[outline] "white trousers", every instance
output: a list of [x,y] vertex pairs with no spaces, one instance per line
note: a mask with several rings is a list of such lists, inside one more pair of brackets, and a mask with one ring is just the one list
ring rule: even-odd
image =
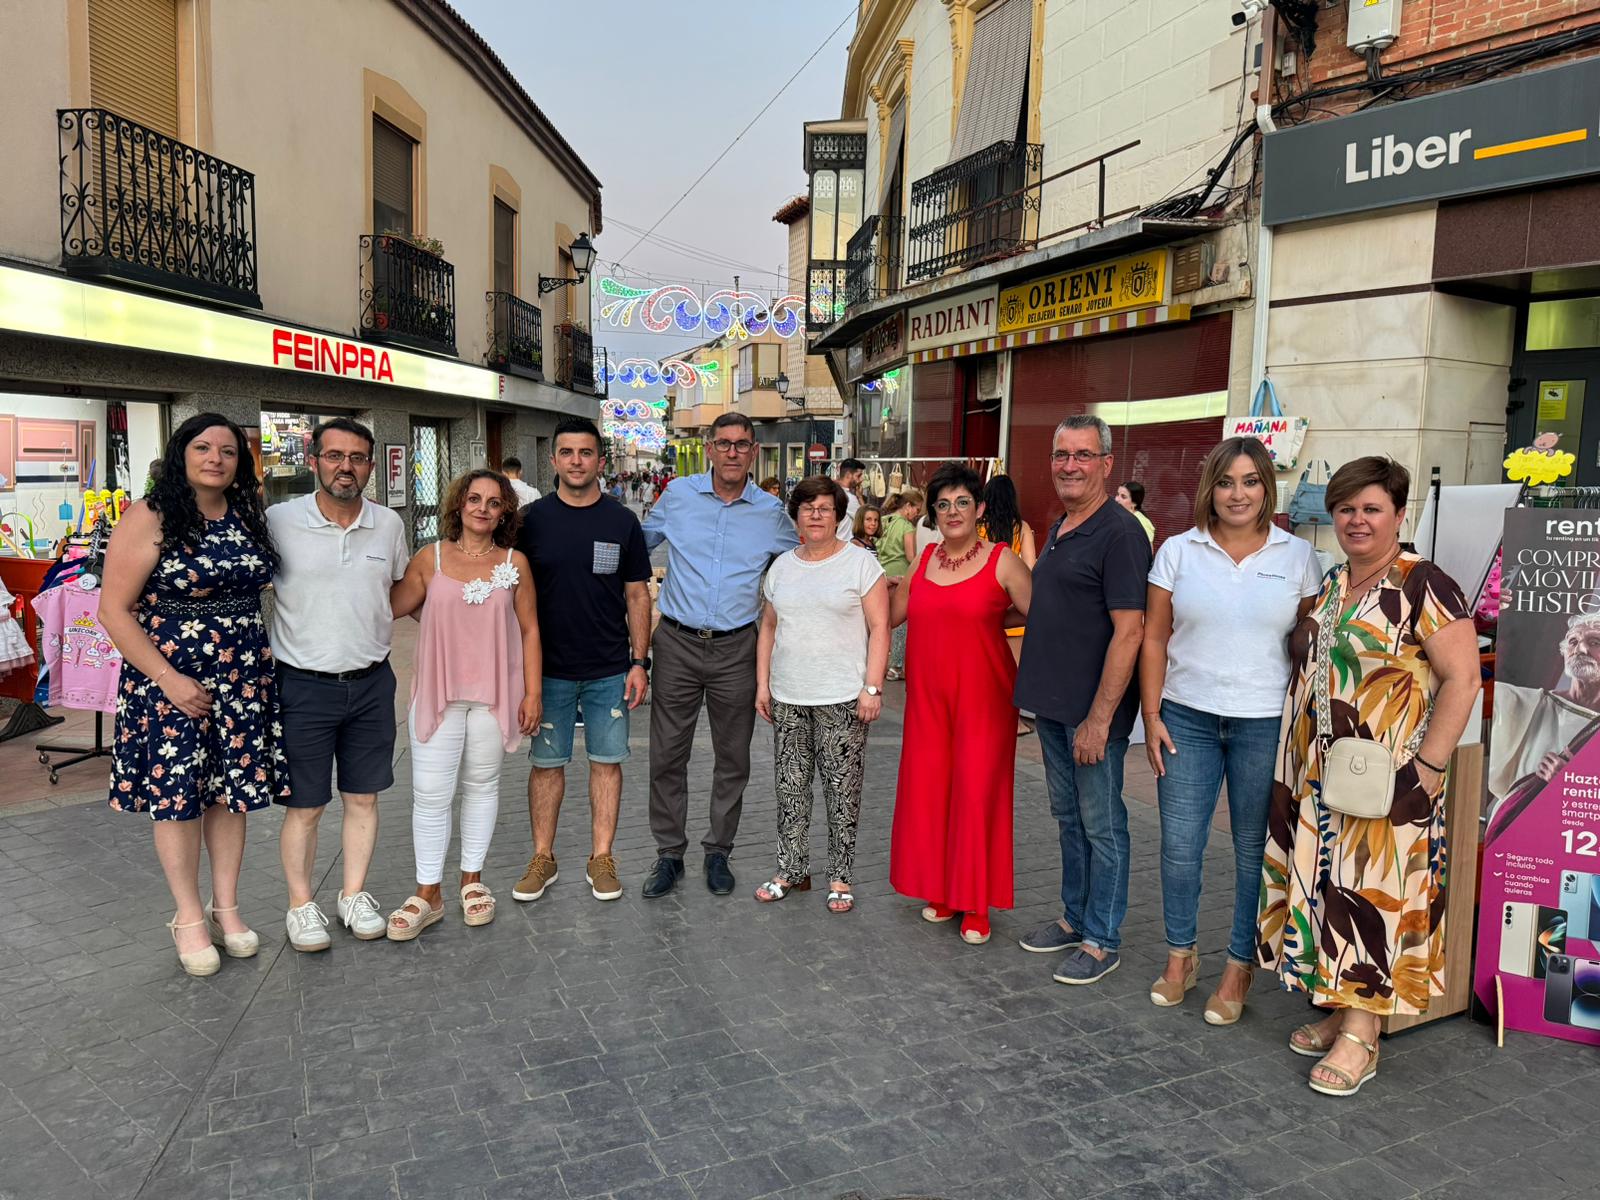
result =
[[459,779],[462,796],[460,871],[482,871],[498,812],[498,787],[504,756],[501,728],[491,708],[482,704],[455,702],[449,704],[429,742],[418,741],[413,711],[408,717],[412,763],[413,814],[412,819],[417,884],[442,883],[445,856],[451,833],[452,804]]

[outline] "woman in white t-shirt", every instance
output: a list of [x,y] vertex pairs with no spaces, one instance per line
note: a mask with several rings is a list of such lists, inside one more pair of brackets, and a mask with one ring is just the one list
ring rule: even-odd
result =
[[1231,1025],[1241,1016],[1255,961],[1257,906],[1280,723],[1291,670],[1286,640],[1319,591],[1320,577],[1313,547],[1274,525],[1277,491],[1275,469],[1261,441],[1232,437],[1214,449],[1203,464],[1196,502],[1196,527],[1165,542],[1156,554],[1149,581],[1139,683],[1148,757],[1157,779],[1161,829],[1161,878],[1168,963],[1150,992],[1157,1006],[1176,1006],[1196,983],[1198,966],[1195,944],[1204,852],[1221,787],[1226,782],[1237,873],[1227,964],[1203,1015],[1212,1025]]
[[875,555],[836,536],[848,509],[844,488],[825,476],[806,477],[790,494],[788,507],[802,544],[774,560],[763,582],[764,607],[759,629],[756,710],[775,727],[775,778],[778,812],[778,873],[755,892],[759,902],[779,901],[791,890],[810,890],[809,856],[813,774],[820,772],[828,817],[830,912],[843,913],[854,907],[851,886],[868,725],[880,715],[882,687],[889,657],[889,604],[884,572]]

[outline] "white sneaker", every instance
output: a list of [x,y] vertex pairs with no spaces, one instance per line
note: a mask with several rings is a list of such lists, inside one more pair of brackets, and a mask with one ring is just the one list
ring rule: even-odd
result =
[[368,892],[363,890],[350,897],[340,894],[337,900],[337,907],[340,919],[347,929],[359,940],[372,940],[384,937],[387,929],[386,919],[380,912],[375,898]]
[[295,950],[303,952],[325,951],[332,943],[327,931],[328,919],[314,900],[301,906],[288,910],[286,916],[287,939]]

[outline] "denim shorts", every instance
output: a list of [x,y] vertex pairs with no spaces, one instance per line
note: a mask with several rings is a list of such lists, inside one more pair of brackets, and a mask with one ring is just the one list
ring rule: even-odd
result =
[[577,681],[544,677],[542,683],[543,712],[540,726],[531,743],[529,758],[534,767],[560,768],[572,760],[575,726],[581,708],[584,725],[585,750],[590,763],[620,764],[629,758],[629,711],[624,700],[626,672],[600,679]]

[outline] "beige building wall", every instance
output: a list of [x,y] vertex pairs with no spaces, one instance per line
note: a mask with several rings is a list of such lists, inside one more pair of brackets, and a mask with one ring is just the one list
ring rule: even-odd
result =
[[26,0],[0,0],[0,111],[5,112],[5,169],[0,171],[0,253],[35,263],[58,263],[61,245],[56,108],[73,107],[66,5],[62,3],[33,3]]
[[1301,460],[1326,460],[1334,467],[1363,454],[1390,454],[1412,472],[1414,495],[1420,495],[1436,465],[1445,484],[1499,482],[1507,390],[1515,332],[1514,308],[1434,291],[1431,286],[1436,208],[1426,206],[1283,228],[1276,233],[1267,365],[1285,410],[1310,418],[1310,431]]

